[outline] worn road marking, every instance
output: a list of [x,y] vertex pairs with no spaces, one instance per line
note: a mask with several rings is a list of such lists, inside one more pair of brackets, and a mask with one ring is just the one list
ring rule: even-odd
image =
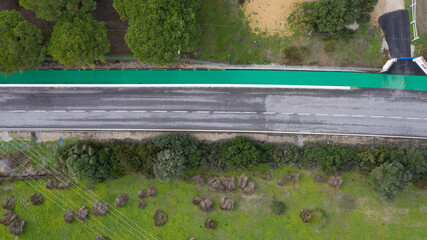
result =
[[46,110],[35,110],[31,111],[28,112],[36,112],[37,113],[42,112],[46,112]]
[[100,113],[107,112],[104,110],[94,110],[91,112]]
[[297,115],[299,115],[308,116],[312,114],[310,113],[297,113]]
[[51,110],[53,111],[49,111],[51,112],[58,113],[62,113],[67,111],[65,110]]
[[314,114],[317,116],[328,116],[330,114]]
[[349,115],[343,114],[334,114],[331,116],[340,117],[346,117]]
[[28,111],[22,110],[12,110],[8,112],[19,113],[23,113]]
[[405,119],[412,120],[419,120],[422,118],[408,117]]
[[148,111],[140,110],[134,110],[129,112],[136,113],[145,113]]
[[188,111],[171,111],[174,113],[188,113]]
[[367,116],[364,115],[350,115],[353,117],[363,118]]
[[375,116],[369,116],[372,118],[386,118],[383,116],[379,116],[373,115]]
[[274,115],[278,113],[276,112],[264,112],[261,114],[270,115]]
[[211,112],[209,111],[196,111],[196,113],[204,114],[208,114]]
[[402,117],[392,116],[391,116],[387,118],[394,119],[402,119]]

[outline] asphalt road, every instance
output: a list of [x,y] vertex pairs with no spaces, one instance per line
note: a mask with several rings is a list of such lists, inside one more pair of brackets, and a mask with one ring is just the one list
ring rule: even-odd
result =
[[322,133],[388,135],[427,137],[427,92],[393,90],[373,90],[367,89],[345,90],[248,89],[226,88],[139,88],[107,89],[103,88],[93,89],[78,88],[74,89],[26,89],[0,88],[0,129],[51,129],[148,129],[159,130],[163,129],[184,130],[215,130]]
[[410,33],[410,25],[409,14],[407,10],[400,10],[388,13],[382,15],[379,19],[379,24],[384,31],[386,40],[389,46],[390,54],[392,58],[396,58],[411,57],[410,44],[411,44]]

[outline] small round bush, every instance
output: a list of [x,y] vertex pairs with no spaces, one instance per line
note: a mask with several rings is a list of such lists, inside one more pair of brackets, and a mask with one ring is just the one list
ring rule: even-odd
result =
[[174,152],[168,149],[160,152],[157,155],[156,162],[155,160],[153,171],[156,178],[160,181],[165,182],[163,181],[171,182],[175,180],[183,177],[185,173],[185,159],[180,153]]
[[285,209],[285,206],[283,202],[279,201],[273,201],[272,205],[271,206],[272,213],[276,215],[279,215],[283,213]]

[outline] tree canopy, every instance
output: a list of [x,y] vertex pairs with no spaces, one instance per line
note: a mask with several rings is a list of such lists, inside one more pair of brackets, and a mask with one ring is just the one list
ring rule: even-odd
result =
[[96,2],[93,0],[19,0],[20,5],[27,9],[35,11],[37,17],[44,19],[48,21],[56,21],[69,14],[80,13],[85,13],[96,9]]
[[148,0],[144,1],[128,0],[114,0],[114,6],[121,16],[121,20],[129,20],[129,27],[125,39],[129,47],[135,55],[140,61],[163,65],[172,63],[178,60],[180,56],[179,52],[188,52],[195,51],[201,34],[199,25],[196,15],[197,10],[200,8],[201,0]]
[[110,47],[110,43],[107,37],[107,30],[104,23],[98,22],[92,19],[91,15],[87,14],[80,15],[70,16],[60,20],[55,26],[50,40],[48,44],[48,51],[54,58],[56,60],[67,67],[76,66],[85,67],[93,64],[94,60],[106,61],[105,54],[109,52]]
[[301,4],[297,4],[293,12],[288,18],[288,22],[292,30],[299,32],[310,31],[333,33],[340,33],[348,31],[346,26],[355,22],[362,24],[367,23],[370,19],[369,13],[373,11],[376,4],[377,4],[378,0],[319,0],[319,1]]
[[2,10],[0,14],[0,73],[9,76],[11,71],[25,71],[33,68],[41,62],[43,61],[45,49],[42,45],[43,40],[42,31],[32,24],[25,20],[21,14],[15,10]]

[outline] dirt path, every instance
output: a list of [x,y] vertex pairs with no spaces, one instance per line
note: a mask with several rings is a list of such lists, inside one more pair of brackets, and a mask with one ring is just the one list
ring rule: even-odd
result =
[[427,0],[418,0],[417,3],[417,7],[416,11],[417,17],[417,27],[419,35],[423,35],[421,34],[427,33]]
[[282,36],[285,35],[291,35],[291,33],[287,27],[287,18],[292,12],[295,3],[306,2],[309,0],[250,0],[245,3],[244,9],[246,17],[249,21],[251,28],[256,32],[265,33],[269,35],[273,35],[278,34]]
[[379,17],[386,13],[395,11],[405,9],[404,0],[379,0],[374,10],[371,14],[371,18],[370,25],[375,26],[379,26],[378,21]]

